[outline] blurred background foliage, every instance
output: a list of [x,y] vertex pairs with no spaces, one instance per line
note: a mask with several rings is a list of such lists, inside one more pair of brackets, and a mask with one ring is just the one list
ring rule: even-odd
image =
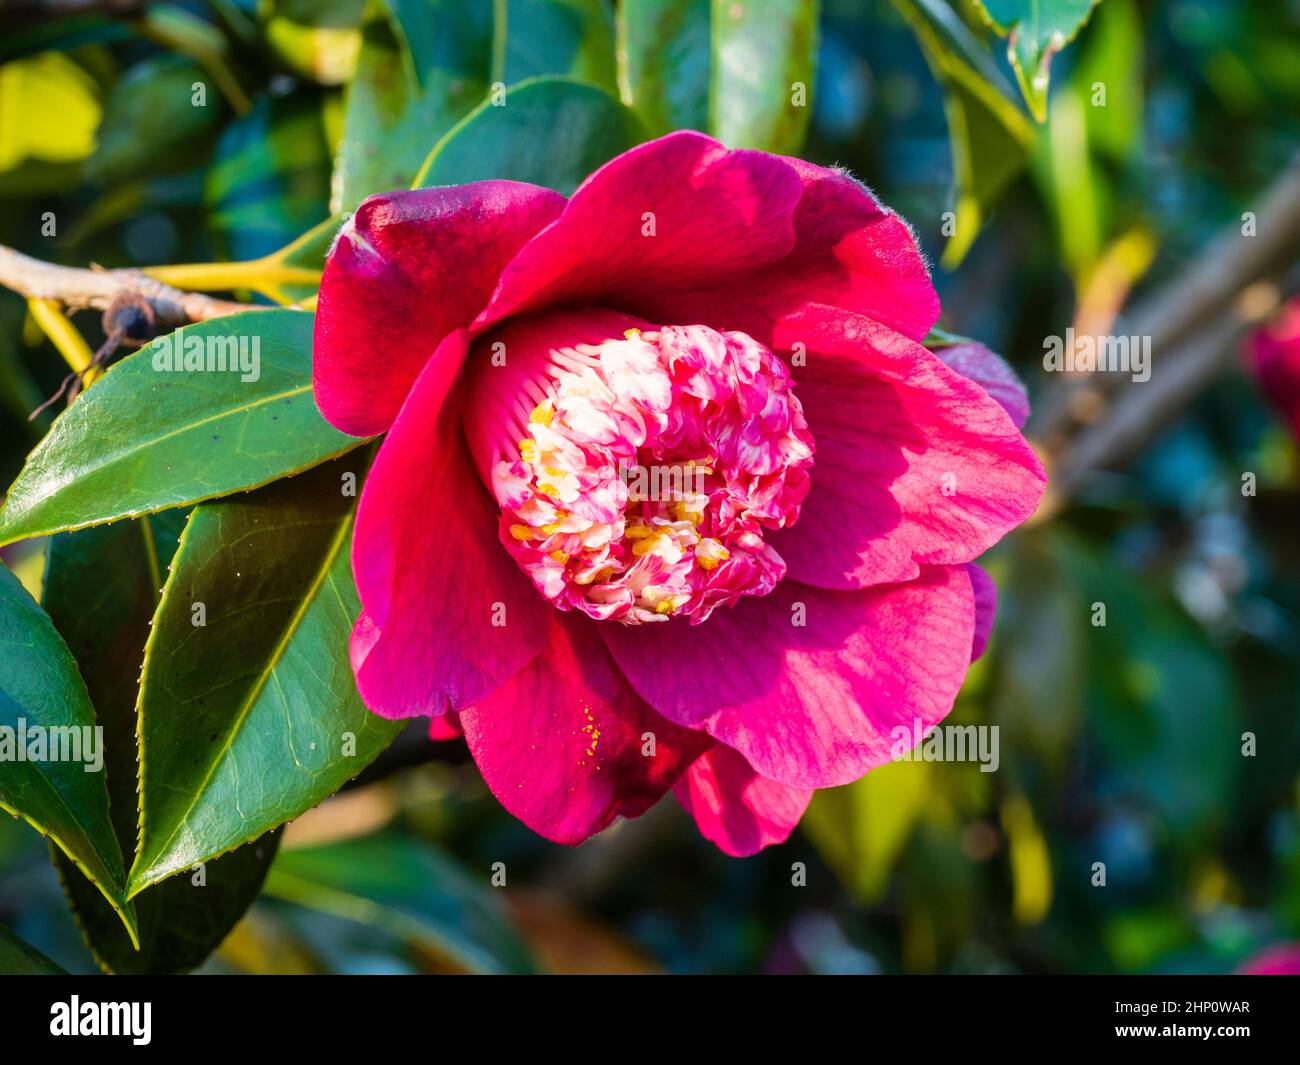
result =
[[[3,5],[0,72],[0,243],[67,265],[139,266],[265,257],[375,190],[409,184],[423,165],[430,183],[522,172],[569,192],[577,177],[634,141],[682,126],[848,168],[913,223],[945,304],[943,324],[1007,355],[1037,398],[1046,390],[1042,341],[1073,323],[1110,325],[1129,299],[1173,276],[1255,205],[1300,146],[1300,4],[1293,0],[1104,0],[1079,30],[1087,0],[1045,4],[1078,37],[1061,49],[1013,32],[1017,3],[931,0],[734,3],[576,0],[440,3],[433,0],[216,0],[137,6],[129,19],[94,10],[55,19],[21,17],[40,4]],[[989,561],[1003,595],[991,652],[974,667],[950,721],[1000,727],[1000,767],[915,761],[888,765],[852,786],[821,792],[790,842],[741,862],[702,841],[672,801],[574,851],[538,839],[490,798],[460,742],[433,744],[411,730],[353,785],[288,827],[260,897],[205,969],[242,972],[584,971],[771,972],[1230,971],[1256,949],[1300,934],[1300,480],[1294,443],[1239,372],[1198,398],[1134,460],[1004,543]],[[94,970],[41,839],[23,824],[0,819],[0,922],[65,968]],[[0,297],[0,466],[8,483],[51,417],[27,418],[66,372],[16,296]],[[4,559],[33,590],[40,586],[43,544],[7,548]],[[807,74],[809,107],[791,110],[786,86]],[[511,86],[513,109],[484,105],[493,82]],[[1258,475],[1258,495],[1242,497],[1242,472]]]

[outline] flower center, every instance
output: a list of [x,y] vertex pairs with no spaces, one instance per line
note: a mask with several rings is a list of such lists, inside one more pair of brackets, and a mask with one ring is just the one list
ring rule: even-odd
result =
[[785,562],[764,539],[764,531],[793,525],[808,489],[814,446],[787,370],[776,354],[746,335],[694,325],[657,327],[614,312],[558,313],[480,339],[470,389],[469,443],[501,509],[500,541],[542,593],[561,609],[578,609],[595,619],[637,624],[687,615],[694,624],[742,596],[768,594],[785,573]]

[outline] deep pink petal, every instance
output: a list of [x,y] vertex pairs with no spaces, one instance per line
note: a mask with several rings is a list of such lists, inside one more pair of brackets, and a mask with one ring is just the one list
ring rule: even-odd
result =
[[549,612],[549,641],[544,651],[514,677],[460,717],[466,740],[486,783],[506,809],[540,835],[559,843],[576,844],[609,825],[617,816],[637,817],[656,802],[711,740],[703,733],[682,728],[657,715],[631,688],[614,665],[589,619],[575,613]]
[[1293,433],[1300,439],[1300,297],[1295,297],[1288,302],[1274,320],[1252,333],[1247,340],[1246,350],[1248,360],[1268,401],[1290,425]]
[[636,627],[601,625],[600,632],[631,685],[662,715],[685,726],[703,726],[715,738],[741,752],[759,774],[794,788],[809,789],[849,783],[890,758],[892,730],[899,726],[924,732],[948,713],[969,665],[975,631],[972,583],[965,567],[926,567],[914,582],[846,592],[825,591],[785,580],[768,596],[746,599],[695,627],[673,621]]
[[1017,428],[1022,428],[1029,416],[1030,408],[1027,391],[1016,373],[1002,358],[980,343],[971,341],[934,349],[935,353],[951,368],[967,378],[977,383],[1008,412]]
[[987,648],[995,619],[998,595],[996,584],[986,571],[979,565],[970,562],[966,567],[972,583],[975,607],[975,628],[971,660],[975,661],[983,655]]
[[596,171],[575,192],[561,216],[524,247],[501,276],[501,284],[475,326],[481,329],[513,313],[566,303],[598,303],[628,311],[667,292],[687,292],[743,278],[783,257],[796,245],[792,219],[803,188],[797,174],[785,160],[756,151],[730,151],[706,135],[683,130],[633,148]]
[[393,192],[367,198],[343,227],[327,259],[320,290],[315,329],[313,378],[316,401],[325,417],[340,430],[362,437],[387,430],[426,360],[449,332],[468,325],[486,303],[504,266],[525,241],[559,214],[566,200],[551,190],[510,181],[486,181],[462,186]]
[[924,337],[939,316],[940,304],[925,264],[908,224],[878,202],[865,186],[843,172],[794,159],[783,159],[802,183],[802,193],[792,221],[798,238],[789,253],[776,262],[744,278],[716,277],[688,291],[660,296],[652,292],[636,306],[638,312],[657,321],[708,324],[718,328],[743,330],[766,343],[776,321],[813,303],[832,305],[873,319],[915,340]]
[[500,546],[496,536],[496,508],[476,472],[459,429],[457,382],[467,347],[467,334],[462,330],[451,334],[427,363],[384,442],[364,485],[356,522],[352,556],[357,587],[364,610],[353,633],[352,662],[361,696],[370,709],[386,717],[435,716],[473,704],[515,674],[543,645],[548,607]]
[[796,525],[771,536],[794,579],[821,587],[846,589],[909,580],[925,565],[971,562],[1035,511],[1047,480],[1041,464],[1004,409],[979,386],[951,370],[928,350],[867,318],[823,310],[805,320],[786,320],[778,330],[778,343],[784,351],[799,343],[806,347],[806,365],[795,369],[796,388],[817,448],[809,492]]
[[758,775],[741,754],[728,747],[719,745],[701,755],[674,787],[674,793],[682,805],[694,818],[701,834],[728,854],[737,857],[749,856],[770,845],[784,842],[804,813],[813,795],[812,791],[791,788]]
[[463,737],[463,729],[460,723],[459,715],[455,713],[449,713],[443,716],[430,718],[429,739],[438,742],[455,740]]

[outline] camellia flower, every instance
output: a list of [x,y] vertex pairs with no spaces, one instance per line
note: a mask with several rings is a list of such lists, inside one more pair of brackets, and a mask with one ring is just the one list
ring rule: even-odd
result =
[[1266,397],[1287,422],[1296,436],[1300,439],[1300,296],[1288,302],[1272,322],[1250,334],[1247,345],[1247,354],[1250,364]]
[[974,344],[946,351],[956,370],[920,344],[938,315],[938,300],[908,227],[845,173],[754,151],[730,151],[704,135],[682,131],[639,146],[598,169],[569,199],[540,187],[500,180],[371,196],[342,230],[327,260],[316,318],[314,392],[326,419],[355,436],[387,433],[364,487],[356,519],[352,560],[363,610],[352,636],[351,661],[364,703],[383,717],[432,716],[435,737],[462,732],[487,784],[506,808],[546,838],[571,844],[649,808],[671,787],[708,838],[735,855],[786,839],[816,788],[849,783],[889,759],[896,727],[926,731],[948,714],[972,657],[986,641],[995,591],[973,560],[1035,510],[1046,478],[1019,430],[1024,392],[997,358]]

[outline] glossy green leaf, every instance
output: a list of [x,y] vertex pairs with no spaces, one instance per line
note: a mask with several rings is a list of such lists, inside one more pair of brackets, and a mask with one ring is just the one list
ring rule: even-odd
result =
[[[59,417],[13,483],[0,515],[0,543],[89,526],[245,490],[311,467],[357,446],[361,442],[332,429],[317,412],[311,392],[312,315],[300,311],[270,310],[239,314],[185,327],[121,361]],[[243,369],[184,372],[162,369],[161,351],[175,351],[182,335],[187,346],[199,340],[246,342],[247,364],[256,369],[256,380],[243,381]]]
[[953,165],[954,199],[952,215],[944,232],[949,238],[942,261],[950,269],[959,264],[971,246],[993,204],[1026,163],[1033,138],[1032,124],[1002,89],[1003,81],[988,55],[943,0],[893,0],[915,34],[934,75],[943,88]]
[[0,925],[0,975],[16,976],[61,975],[66,971],[18,937],[4,925]]
[[609,12],[602,0],[512,0],[497,4],[461,5],[448,0],[372,0],[363,29],[363,42],[356,76],[348,89],[342,141],[336,167],[336,210],[351,210],[368,194],[409,186],[431,150],[453,125],[486,100],[490,84],[510,85],[543,75],[567,76],[614,90],[613,31]]
[[711,0],[630,0],[619,7],[620,94],[655,136],[681,127],[710,132],[729,146],[795,154],[801,150],[810,117],[816,67],[820,3],[815,0],[774,0],[761,4]]
[[487,870],[477,883],[438,851],[410,837],[387,834],[335,844],[284,851],[279,855],[266,882],[266,895],[379,927],[438,956],[447,966],[478,973],[528,972],[532,968],[527,951],[510,924],[501,899],[489,885]]
[[408,186],[436,141],[486,96],[491,65],[492,27],[489,4],[461,10],[435,0],[389,0],[389,4],[372,3],[366,15],[357,72],[347,91],[343,136],[336,164],[337,210],[352,210],[366,195]]
[[132,908],[123,902],[123,856],[113,829],[94,711],[72,655],[47,616],[7,568],[0,566],[0,808],[23,819],[52,840],[109,901],[134,937],[136,920]]
[[593,170],[642,140],[642,127],[631,111],[602,89],[567,78],[545,77],[526,81],[508,90],[500,107],[485,101],[437,143],[416,179],[415,187],[458,184],[493,178],[502,178],[534,183],[569,195]]
[[129,889],[132,895],[171,875],[243,844],[311,808],[358,773],[387,746],[403,725],[368,713],[357,695],[348,657],[349,636],[359,608],[350,568],[352,514],[367,452],[361,452],[245,497],[197,507],[186,529],[149,636],[140,695],[141,835]]
[[498,79],[508,86],[541,75],[568,75],[616,91],[614,29],[609,7],[603,0],[508,0],[505,4],[496,4],[497,11],[506,8],[506,24],[504,29],[503,72]]
[[1046,120],[1050,62],[1053,56],[1075,38],[1100,0],[975,0],[976,7],[998,33],[1008,38],[1008,58],[1015,72],[1023,94],[1039,122]]
[[618,7],[618,52],[620,63],[620,90],[623,101],[634,109],[652,136],[660,136],[677,129],[709,130],[709,84],[711,65],[711,0],[625,0]]
[[819,3],[814,0],[773,0],[763,3],[737,3],[732,0],[713,0],[712,23],[712,73],[709,92],[710,132],[730,147],[759,149],[782,154],[796,154],[801,150],[810,116],[816,64]]
[[[186,519],[183,510],[170,512],[52,537],[47,554],[43,604],[77,660],[104,731],[105,768],[115,831],[124,855],[134,854],[138,824],[136,740],[136,709],[140,663],[165,574]],[[255,897],[275,852],[278,836],[267,836],[188,874],[174,877],[140,894],[134,901],[139,925],[140,950],[135,949],[112,910],[60,854],[55,857],[81,932],[101,966],[113,973],[177,973],[196,968],[219,944]]]

